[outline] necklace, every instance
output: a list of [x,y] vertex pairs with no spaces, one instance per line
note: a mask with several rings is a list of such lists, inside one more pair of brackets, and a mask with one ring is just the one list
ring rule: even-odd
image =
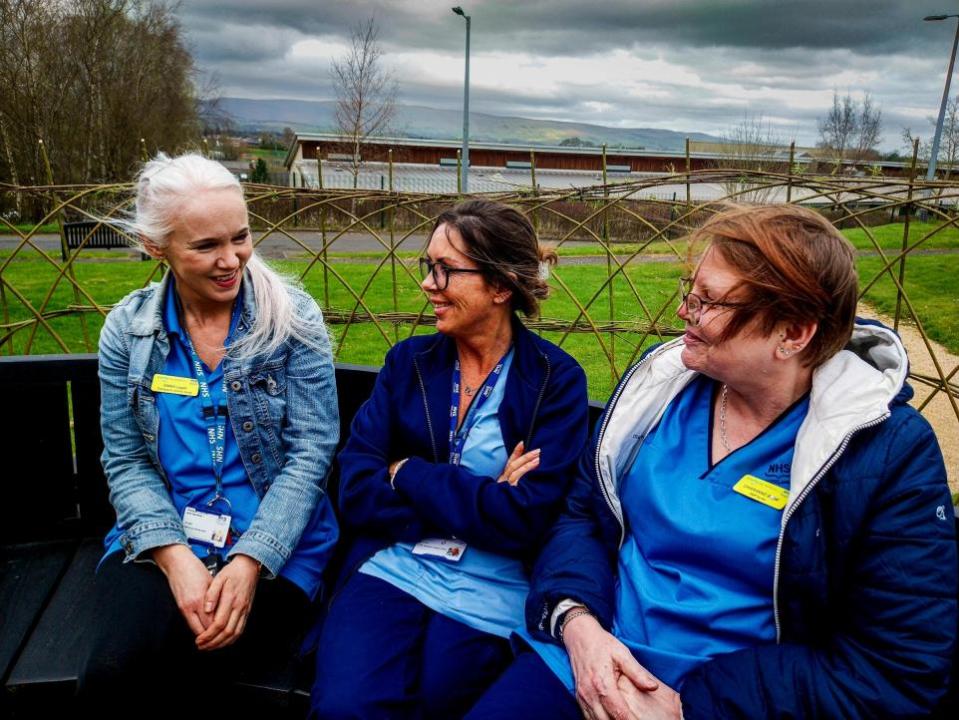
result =
[[721,396],[720,415],[720,438],[723,446],[727,452],[731,452],[731,448],[728,442],[726,427],[726,416],[728,389],[727,385],[723,383]]

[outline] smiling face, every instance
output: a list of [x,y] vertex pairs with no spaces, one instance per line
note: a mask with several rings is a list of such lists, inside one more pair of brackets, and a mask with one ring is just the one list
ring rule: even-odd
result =
[[147,248],[154,256],[165,258],[175,278],[177,291],[184,306],[195,305],[209,307],[232,304],[239,292],[243,270],[253,251],[246,204],[241,193],[234,189],[220,189],[200,192],[184,201],[165,247],[161,248],[147,244]]
[[[465,337],[483,333],[501,314],[510,312],[509,303],[510,292],[494,287],[481,273],[453,273],[449,275],[447,287],[441,291],[437,286],[431,273],[420,283],[434,309],[438,331],[454,337]],[[443,223],[434,232],[428,245],[427,256],[433,263],[439,263],[453,270],[460,269],[476,270],[478,265],[457,248],[465,248],[465,243],[457,228]]]
[[692,291],[704,301],[700,323],[694,327],[685,302],[680,304],[677,313],[686,323],[682,360],[687,368],[724,382],[743,377],[755,378],[772,372],[778,339],[777,332],[767,335],[758,332],[756,320],[750,322],[734,336],[725,341],[720,339],[736,308],[707,304],[714,301],[735,303],[744,301],[742,288],[736,288],[742,278],[715,248],[708,248],[694,274]]

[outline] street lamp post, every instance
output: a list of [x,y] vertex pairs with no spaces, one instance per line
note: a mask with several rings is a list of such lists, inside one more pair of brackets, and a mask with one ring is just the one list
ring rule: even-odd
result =
[[461,163],[461,189],[464,194],[468,193],[469,157],[469,74],[470,52],[470,35],[471,17],[465,13],[459,5],[451,9],[456,14],[463,17],[466,22],[465,61],[463,126],[463,133]]
[[[938,153],[943,126],[945,113],[949,95],[951,81],[959,40],[959,22],[957,22],[956,34],[949,63],[939,114],[933,141],[927,175],[927,181],[934,180]],[[924,21],[941,21],[950,18],[959,18],[959,14],[939,14],[924,17]]]

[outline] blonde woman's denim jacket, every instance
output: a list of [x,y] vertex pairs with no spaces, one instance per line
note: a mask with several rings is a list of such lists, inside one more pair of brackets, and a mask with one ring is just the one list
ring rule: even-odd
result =
[[[324,500],[326,477],[338,441],[339,425],[335,378],[329,342],[321,353],[293,339],[272,354],[239,361],[227,356],[223,361],[228,397],[228,412],[242,461],[260,502],[252,523],[228,553],[243,553],[261,562],[271,577],[277,574],[294,551],[317,503]],[[133,292],[121,301],[107,317],[99,342],[99,373],[101,388],[101,427],[105,449],[101,457],[127,560],[149,560],[148,551],[159,546],[187,542],[182,523],[170,497],[169,483],[159,462],[157,442],[159,415],[151,384],[154,374],[161,371],[171,346],[161,318],[170,273],[161,283]],[[248,332],[257,311],[249,274],[244,277],[243,304],[236,337]],[[303,319],[322,323],[322,315],[314,300],[300,290],[290,290],[296,314]]]

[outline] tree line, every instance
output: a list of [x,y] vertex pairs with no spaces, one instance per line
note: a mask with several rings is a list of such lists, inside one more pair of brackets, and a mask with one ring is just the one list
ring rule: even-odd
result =
[[[0,182],[24,185],[46,184],[51,176],[56,184],[128,181],[141,157],[161,149],[172,151],[197,143],[201,133],[200,103],[195,85],[196,69],[173,6],[161,0],[0,0],[0,135]],[[40,141],[47,152],[50,168],[49,174]]]

